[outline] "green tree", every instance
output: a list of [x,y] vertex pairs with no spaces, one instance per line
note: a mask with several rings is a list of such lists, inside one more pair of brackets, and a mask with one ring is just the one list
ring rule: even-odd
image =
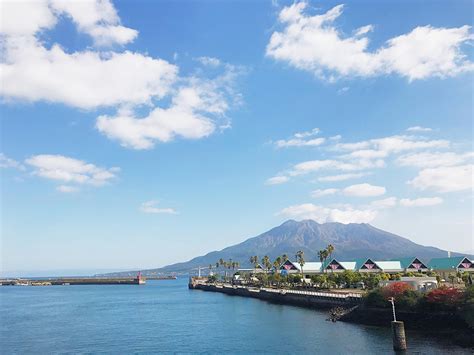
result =
[[267,275],[269,271],[270,270],[272,265],[270,261],[270,259],[266,254],[262,259],[262,266],[265,268]]
[[304,251],[301,250],[296,253],[296,260],[300,266],[301,270],[301,273],[303,281],[304,281],[304,274],[303,267],[305,263],[304,255]]
[[327,282],[327,277],[328,276],[319,274],[317,275],[313,275],[311,278],[312,283],[317,285],[317,286],[321,288],[324,287]]
[[254,267],[255,270],[258,266],[259,261],[258,256],[251,256],[250,258],[250,262]]
[[329,259],[331,259],[333,253],[335,249],[333,245],[331,244],[330,244],[326,247],[326,251],[327,249]]
[[325,262],[329,255],[328,250],[326,249],[322,249],[324,250],[320,250],[317,254],[320,261],[323,265],[323,272],[325,272],[326,267]]
[[454,282],[456,278],[456,275],[452,273],[448,275],[448,279],[449,279],[453,287],[454,287],[454,283],[456,282]]

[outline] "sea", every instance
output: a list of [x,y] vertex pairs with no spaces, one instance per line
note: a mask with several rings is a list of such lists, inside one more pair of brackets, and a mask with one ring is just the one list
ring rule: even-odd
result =
[[[147,281],[147,285],[92,285],[70,286],[0,286],[0,354],[150,354],[154,353],[187,354],[393,354],[390,328],[376,327],[327,321],[327,312],[271,303],[260,300],[196,290],[188,290],[186,279]],[[471,354],[470,350],[452,345],[450,340],[407,329],[408,354]]]

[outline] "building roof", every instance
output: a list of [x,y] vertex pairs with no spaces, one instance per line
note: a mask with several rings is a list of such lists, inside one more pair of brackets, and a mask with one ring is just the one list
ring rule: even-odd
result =
[[443,270],[454,269],[458,267],[461,262],[465,259],[466,259],[470,260],[466,257],[462,256],[458,257],[454,257],[436,258],[431,259],[429,263],[429,267],[433,269]]
[[[320,272],[322,267],[322,263],[320,262],[306,262],[303,266],[303,272]],[[297,269],[301,271],[301,269],[300,264],[296,262],[292,262],[297,268]]]
[[344,262],[339,262],[342,267],[346,270],[356,270],[356,265],[358,264],[354,261],[342,261]]
[[376,260],[372,261],[381,269],[384,271],[390,271],[388,270],[395,271],[403,271],[400,261],[374,261]]
[[402,268],[406,269],[410,267],[416,260],[420,262],[422,265],[421,269],[422,268],[426,268],[427,265],[428,264],[421,259],[416,257],[405,257],[403,258],[395,258],[390,260],[395,261],[400,261]]

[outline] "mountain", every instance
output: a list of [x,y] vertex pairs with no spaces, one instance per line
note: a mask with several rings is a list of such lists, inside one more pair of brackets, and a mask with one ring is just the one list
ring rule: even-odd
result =
[[[442,257],[447,256],[447,251],[432,247],[420,245],[400,236],[382,230],[367,224],[354,224],[328,223],[320,224],[312,220],[299,221],[289,220],[284,223],[258,236],[248,239],[243,242],[218,251],[213,251],[205,255],[194,258],[188,261],[169,265],[158,269],[142,270],[145,275],[155,274],[178,273],[186,273],[200,266],[207,268],[210,264],[214,265],[221,258],[225,260],[231,259],[240,262],[241,267],[250,266],[249,257],[257,254],[260,258],[267,254],[273,261],[278,255],[287,254],[291,260],[298,250],[304,250],[306,261],[317,261],[317,251],[325,248],[330,243],[336,248],[333,257],[344,260],[369,257],[377,259],[383,259],[414,256],[427,260],[436,257]],[[125,273],[121,272],[112,275],[131,275],[136,272]]]

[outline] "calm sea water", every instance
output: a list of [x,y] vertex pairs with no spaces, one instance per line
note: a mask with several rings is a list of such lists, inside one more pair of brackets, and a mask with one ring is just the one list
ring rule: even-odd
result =
[[[154,353],[158,352],[177,353],[278,353],[371,354],[393,354],[389,329],[356,325],[339,322],[335,323],[325,321],[327,313],[295,307],[273,304],[258,300],[187,289],[187,279],[150,281],[145,286],[127,285],[92,286],[14,287],[0,287],[0,349],[2,354],[98,353],[122,354],[127,353]],[[445,342],[408,331],[409,353],[433,354],[470,353],[467,349],[457,348]]]

